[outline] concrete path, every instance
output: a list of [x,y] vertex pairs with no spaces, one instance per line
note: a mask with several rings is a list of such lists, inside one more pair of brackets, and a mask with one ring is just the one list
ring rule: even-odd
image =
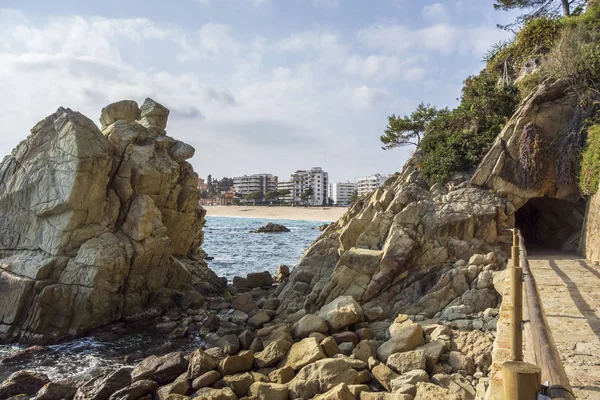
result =
[[562,253],[536,252],[530,249],[529,257],[531,270],[536,280],[546,315],[556,344],[577,399],[588,400],[600,400],[600,267],[575,256]]

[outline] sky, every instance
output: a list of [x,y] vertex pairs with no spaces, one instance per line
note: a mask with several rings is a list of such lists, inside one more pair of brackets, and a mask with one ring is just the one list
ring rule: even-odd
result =
[[199,176],[222,177],[267,172],[286,180],[293,171],[319,166],[329,172],[330,182],[350,181],[376,173],[389,174],[400,170],[413,149],[382,150],[379,139],[387,123],[388,114],[407,115],[422,101],[439,107],[456,106],[464,78],[482,70],[482,56],[491,45],[511,36],[495,26],[511,20],[514,15],[493,10],[492,0],[419,1],[411,0],[109,0],[1,0],[0,5],[0,156],[9,153],[36,123],[62,106],[81,112],[98,124],[101,107],[126,98],[142,103],[149,96],[171,110],[167,131],[170,136],[195,146],[197,154],[190,160]]

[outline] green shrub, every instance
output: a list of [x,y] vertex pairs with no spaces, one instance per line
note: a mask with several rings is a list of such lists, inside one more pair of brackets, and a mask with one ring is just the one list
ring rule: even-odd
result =
[[580,177],[579,178],[579,187],[584,194],[594,194],[598,190],[600,183],[600,125],[594,125],[588,129],[588,137],[586,146],[582,154]]

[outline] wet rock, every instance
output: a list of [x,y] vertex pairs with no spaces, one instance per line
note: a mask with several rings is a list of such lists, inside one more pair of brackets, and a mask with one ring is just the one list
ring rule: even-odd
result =
[[320,317],[316,315],[312,314],[307,314],[294,324],[292,328],[292,336],[296,339],[301,339],[309,336],[311,333],[316,332],[326,335],[328,334],[328,326],[327,322]]
[[130,385],[132,381],[132,373],[130,368],[122,368],[112,373],[95,377],[89,380],[79,387],[75,393],[74,400],[102,400],[107,399],[115,392]]
[[36,346],[32,346],[22,350],[18,351],[15,353],[0,360],[0,364],[24,363],[36,357],[40,354],[47,351],[45,347],[37,345]]
[[238,398],[231,388],[227,387],[222,389],[204,388],[201,389],[196,392],[196,398],[204,400],[237,400]]
[[254,353],[251,351],[241,351],[238,355],[225,357],[219,364],[219,370],[223,376],[230,375],[251,370],[254,362]]
[[363,312],[361,306],[350,296],[340,296],[320,309],[317,315],[328,323],[331,330],[335,332],[343,329],[357,322],[361,321]]
[[284,226],[279,224],[268,222],[268,223],[261,227],[253,231],[250,232],[252,233],[281,233],[290,232],[290,230]]
[[131,373],[131,377],[132,381],[145,380],[152,380],[160,384],[168,383],[173,381],[181,374],[187,371],[188,363],[182,352],[173,352],[159,357],[155,356],[151,356],[145,359],[135,367]]
[[21,394],[30,395],[34,394],[50,381],[45,374],[23,370],[14,373],[7,378],[0,386],[0,398],[7,398]]
[[326,356],[315,338],[306,338],[298,342],[293,344],[285,360],[284,365],[292,367],[294,370],[298,370],[309,364],[310,364],[318,360],[326,358]]
[[[44,400],[67,399],[72,399],[74,396],[77,389],[75,385],[71,383],[65,382],[50,382],[46,384],[36,393],[35,400]],[[130,399],[118,399],[121,400],[132,400]],[[117,400],[113,399],[111,396],[111,400]]]
[[200,349],[196,349],[189,357],[189,360],[187,372],[187,379],[194,380],[204,374],[215,369],[219,363],[219,359],[207,353]]
[[403,374],[413,369],[417,369],[426,370],[426,358],[424,350],[415,350],[411,351],[400,353],[396,353],[390,356],[387,361],[387,366],[399,374]]
[[292,346],[292,342],[284,339],[280,339],[272,342],[268,345],[260,352],[255,354],[255,362],[258,367],[261,368],[272,366],[285,357]]
[[250,395],[255,397],[259,399],[278,400],[288,400],[288,387],[283,384],[274,383],[254,382],[250,387],[249,391]]
[[193,380],[192,385],[193,390],[197,390],[206,387],[212,386],[215,382],[221,378],[221,374],[217,371],[213,370],[205,373],[201,375]]
[[[110,396],[109,400],[136,400],[148,395],[152,394],[158,388],[158,384],[151,380],[141,380],[135,382],[128,386],[115,392]],[[63,398],[63,397],[55,397],[52,399]],[[70,397],[64,397],[68,399]]]
[[380,346],[377,350],[377,356],[380,361],[387,362],[387,359],[393,354],[412,350],[424,344],[423,330],[419,324],[410,323],[412,324],[405,324],[403,328],[396,333],[396,335]]

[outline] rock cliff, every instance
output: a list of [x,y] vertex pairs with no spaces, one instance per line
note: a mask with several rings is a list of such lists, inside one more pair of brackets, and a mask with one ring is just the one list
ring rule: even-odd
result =
[[194,155],[194,148],[165,134],[169,110],[149,98],[140,107],[133,101],[123,101],[109,105],[101,113],[101,131],[90,119],[79,113],[62,107],[33,127],[30,134],[0,165],[0,341],[48,342],[80,334],[95,327],[125,318],[133,318],[148,307],[163,308],[180,300],[186,291],[197,290],[205,292],[218,289],[223,284],[196,253],[203,240],[204,211],[199,205],[198,179],[187,159]]
[[361,304],[372,320],[394,317],[399,313],[406,313],[418,319],[430,318],[435,316],[465,318],[469,314],[496,307],[499,296],[492,286],[492,271],[502,266],[502,260],[496,260],[492,253],[488,261],[470,260],[474,254],[489,253],[503,241],[508,239],[502,229],[514,225],[514,209],[510,203],[486,190],[471,187],[467,181],[458,179],[446,185],[437,184],[430,188],[419,176],[415,161],[411,159],[400,174],[370,195],[360,200],[338,221],[327,228],[322,235],[306,252],[285,283],[280,287],[278,295],[281,302],[277,313],[284,314],[304,308],[311,313],[339,296],[348,295]]

